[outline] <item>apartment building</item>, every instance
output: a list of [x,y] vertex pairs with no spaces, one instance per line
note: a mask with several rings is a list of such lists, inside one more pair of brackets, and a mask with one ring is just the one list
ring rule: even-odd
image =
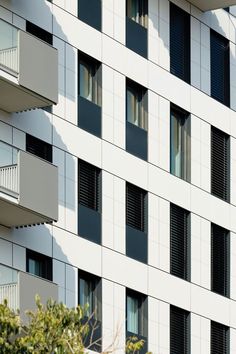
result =
[[97,351],[105,350],[116,338],[115,348],[117,353],[124,353],[125,339],[134,334],[145,341],[143,352],[148,350],[155,354],[236,354],[236,28],[236,2],[232,0],[86,0],[0,0],[0,299],[7,297],[11,308],[32,308],[35,293],[39,293],[44,302],[50,296],[72,307],[89,303],[88,316],[94,313],[91,324],[97,324],[92,338],[98,343],[90,349]]

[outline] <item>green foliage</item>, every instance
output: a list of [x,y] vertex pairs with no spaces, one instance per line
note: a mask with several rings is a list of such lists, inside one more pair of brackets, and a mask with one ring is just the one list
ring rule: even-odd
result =
[[[0,306],[0,354],[43,354],[47,353],[54,354],[85,354],[84,339],[89,335],[89,321],[85,322],[84,319],[87,312],[87,307],[78,306],[73,309],[67,308],[64,304],[49,300],[45,306],[40,302],[38,295],[36,298],[36,311],[26,311],[28,320],[27,324],[21,324],[19,313],[16,313],[8,308],[6,299]],[[140,349],[143,347],[144,341],[134,337],[127,339],[126,348],[126,354],[138,354]]]

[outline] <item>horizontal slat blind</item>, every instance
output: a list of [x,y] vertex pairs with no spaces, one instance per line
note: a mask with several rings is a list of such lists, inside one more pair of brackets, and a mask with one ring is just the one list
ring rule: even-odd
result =
[[230,175],[229,177],[230,171],[230,141],[229,136],[220,130],[212,126],[211,133],[211,193],[216,196],[226,201],[230,201]]
[[211,354],[228,354],[229,352],[229,329],[228,327],[216,322],[211,321]]
[[211,96],[222,103],[228,106],[230,105],[230,81],[229,60],[229,40],[219,34],[213,30],[211,30]]
[[84,161],[79,160],[79,204],[80,204],[94,210],[99,211],[101,210],[101,183],[100,179],[101,173],[100,169]]
[[174,306],[170,306],[170,354],[189,354],[190,352],[190,313],[182,309],[178,308]]
[[147,228],[147,192],[131,184],[127,183],[126,188],[126,224],[132,227],[141,231],[146,232]]
[[230,238],[228,230],[226,230],[217,225],[212,224],[211,229],[211,275],[212,291],[213,291],[224,296],[229,296],[230,288]]
[[172,3],[170,3],[170,72],[176,76],[189,83],[190,83],[190,15],[186,12]]
[[44,141],[28,134],[26,134],[26,151],[31,153],[37,156],[50,162],[52,162],[52,145],[51,145]]
[[171,203],[170,216],[170,245],[171,249],[170,270],[172,274],[186,280],[190,280],[190,213],[187,211]]

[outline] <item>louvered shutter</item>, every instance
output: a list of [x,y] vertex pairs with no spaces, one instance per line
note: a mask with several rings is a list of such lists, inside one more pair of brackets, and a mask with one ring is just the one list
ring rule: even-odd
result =
[[213,30],[211,30],[211,96],[220,102],[228,106],[230,105],[230,79],[229,58],[229,40],[225,38]]
[[170,354],[189,354],[190,352],[190,313],[182,309],[178,308],[174,306],[170,306]]
[[217,225],[212,224],[211,229],[211,275],[212,291],[213,291],[224,296],[229,296],[230,288],[230,241],[229,232]]
[[229,329],[228,327],[216,322],[211,321],[211,354],[228,354],[229,352]]
[[190,84],[190,15],[172,3],[170,3],[170,72],[181,79]]
[[52,162],[52,146],[44,141],[28,134],[26,134],[26,151],[31,153],[37,156],[50,162]]
[[170,264],[170,270],[171,274],[186,280],[190,280],[190,213],[187,211],[173,204],[172,203],[170,211],[170,251],[171,255]]
[[100,211],[101,207],[100,184],[101,184],[100,180],[101,170],[92,165],[84,161],[79,160],[79,204],[80,204],[91,209],[98,211]]
[[216,128],[212,127],[211,132],[211,193],[216,196],[226,201],[230,201],[230,167],[229,169],[230,163],[230,141],[229,136]]
[[126,223],[127,225],[144,232],[146,232],[147,226],[146,218],[147,210],[147,203],[146,198],[147,192],[131,184],[127,183],[126,188]]

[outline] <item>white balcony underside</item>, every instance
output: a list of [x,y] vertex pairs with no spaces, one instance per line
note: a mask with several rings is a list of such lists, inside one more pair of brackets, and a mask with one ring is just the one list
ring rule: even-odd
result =
[[213,10],[215,9],[224,8],[230,6],[236,5],[236,0],[223,0],[190,0],[190,3],[197,7],[203,11]]

